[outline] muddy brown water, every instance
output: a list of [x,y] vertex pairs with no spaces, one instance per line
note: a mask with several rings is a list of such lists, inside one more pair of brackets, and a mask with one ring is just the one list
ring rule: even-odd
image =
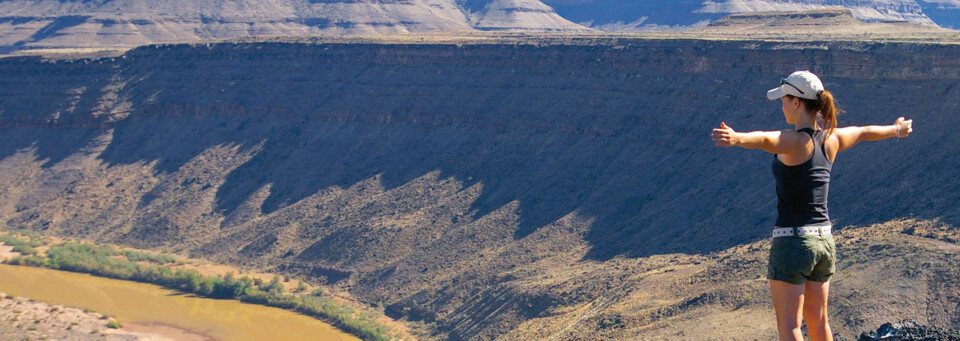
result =
[[197,297],[148,284],[97,277],[89,275],[41,268],[0,264],[0,292],[67,306],[83,307],[112,316],[121,322],[141,324],[159,324],[181,329],[220,340],[360,340],[316,319],[277,308],[248,304],[233,300],[219,300]]

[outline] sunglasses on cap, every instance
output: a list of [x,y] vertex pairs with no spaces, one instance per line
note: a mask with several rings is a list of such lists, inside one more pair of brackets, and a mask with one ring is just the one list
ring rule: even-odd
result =
[[801,93],[799,94],[805,94],[803,91],[796,86],[788,82],[787,81],[785,78],[781,78],[780,83],[781,87],[783,85],[789,85]]

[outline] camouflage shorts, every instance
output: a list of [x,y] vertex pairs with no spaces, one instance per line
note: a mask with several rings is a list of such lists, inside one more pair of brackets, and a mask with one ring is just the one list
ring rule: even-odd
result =
[[824,235],[786,236],[773,238],[769,255],[767,279],[787,282],[793,284],[804,284],[808,280],[818,282],[827,282],[834,273],[835,269],[836,255],[835,244],[831,234]]

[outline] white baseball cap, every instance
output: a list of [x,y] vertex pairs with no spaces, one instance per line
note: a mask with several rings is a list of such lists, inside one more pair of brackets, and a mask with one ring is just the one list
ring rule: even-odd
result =
[[805,70],[803,71],[797,71],[791,74],[786,78],[781,79],[781,84],[779,87],[772,89],[767,92],[767,96],[769,100],[776,100],[786,95],[790,95],[801,98],[817,100],[820,91],[825,90],[821,81],[815,74]]

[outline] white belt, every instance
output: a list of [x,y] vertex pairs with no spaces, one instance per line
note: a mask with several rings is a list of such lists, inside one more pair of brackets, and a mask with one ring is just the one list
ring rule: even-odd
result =
[[823,225],[821,226],[814,226],[792,227],[776,227],[773,231],[772,235],[774,238],[779,237],[799,235],[799,236],[812,235],[831,235],[831,225]]

